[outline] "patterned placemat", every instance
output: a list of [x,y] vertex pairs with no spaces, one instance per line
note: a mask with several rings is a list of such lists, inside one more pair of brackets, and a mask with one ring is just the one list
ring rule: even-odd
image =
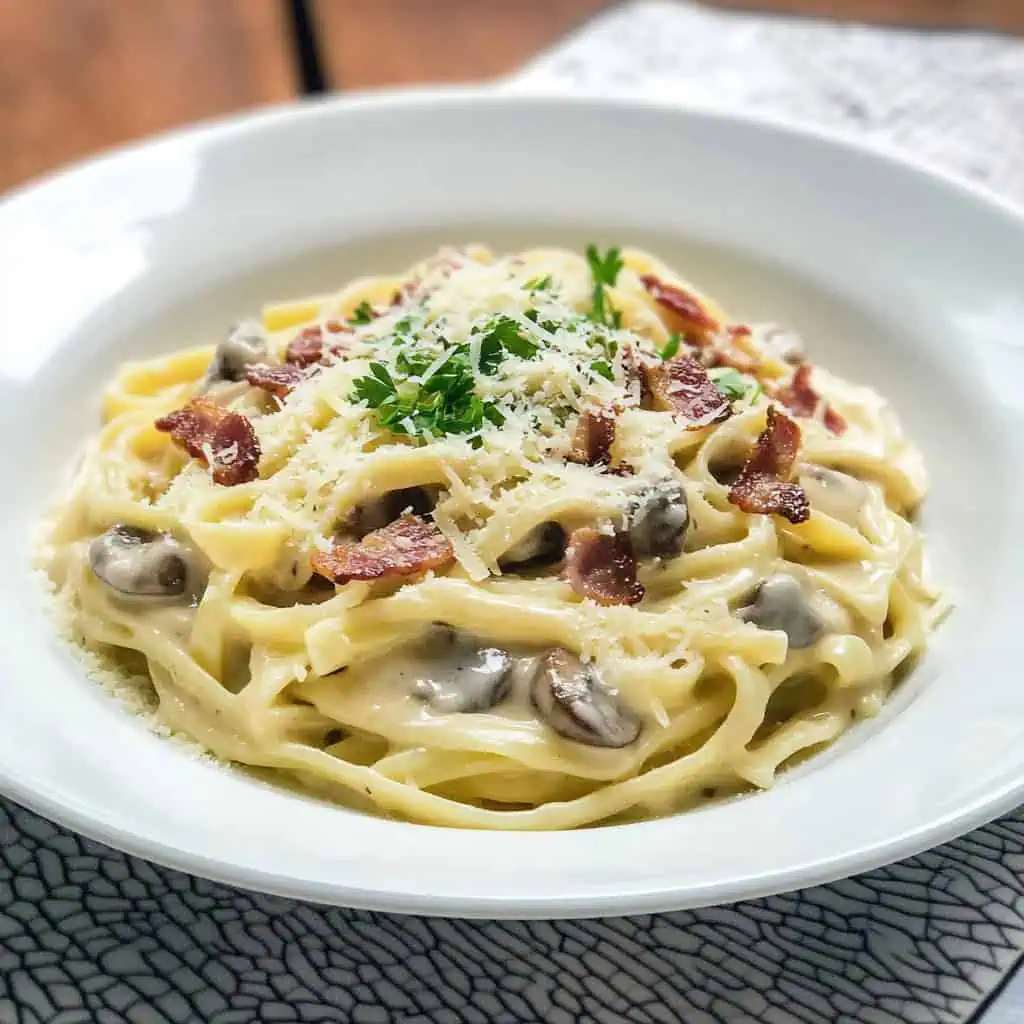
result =
[[[965,1024],[1014,965],[1024,947],[1024,812],[919,857],[827,887],[701,911],[587,922],[464,922],[407,918],[319,907],[243,892],[147,864],[67,832],[12,804],[0,802],[0,1023],[88,1024],[247,1024],[258,1021],[354,1022],[358,1024],[676,1024]],[[938,162],[1024,199],[1024,46],[997,38],[916,34],[713,13],[688,5],[646,4],[613,12],[528,69],[521,82],[656,92],[854,130]]]

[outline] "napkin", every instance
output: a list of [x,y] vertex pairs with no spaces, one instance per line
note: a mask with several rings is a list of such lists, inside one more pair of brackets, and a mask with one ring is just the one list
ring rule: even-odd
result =
[[[1024,952],[1024,814],[1018,813],[918,857],[832,885],[718,908],[597,921],[479,922],[408,918],[310,905],[241,891],[149,864],[74,835],[9,802],[0,802],[0,1022],[179,1024],[250,1024],[254,1021],[449,1024],[964,1024],[978,1013]],[[1024,200],[1024,44],[988,36],[930,34],[712,12],[690,4],[645,3],[615,10],[532,64],[509,88],[564,87],[649,93],[846,131],[908,153]]]

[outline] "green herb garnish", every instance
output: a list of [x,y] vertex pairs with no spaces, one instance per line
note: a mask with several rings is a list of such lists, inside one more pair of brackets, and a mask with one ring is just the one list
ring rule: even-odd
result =
[[[497,425],[504,421],[504,416],[492,401],[482,399],[474,393],[475,380],[464,345],[450,350],[439,365],[418,353],[399,352],[393,375],[382,363],[370,363],[370,374],[355,380],[353,397],[375,410],[378,423],[394,433],[415,436],[434,436],[448,434],[478,434],[486,420]],[[475,436],[471,441],[477,448],[482,442]]]
[[615,285],[618,275],[623,266],[619,248],[610,248],[603,254],[591,243],[586,249],[586,258],[594,282],[592,304],[591,319],[598,323],[617,327],[621,322],[621,313],[616,324],[616,311],[611,310],[610,304],[607,300],[606,289]]
[[550,291],[553,283],[552,275],[548,274],[541,277],[532,278],[523,285],[523,290],[531,292]]
[[357,305],[357,306],[350,317],[348,319],[348,323],[352,325],[365,325],[371,323],[375,318],[375,313],[372,307],[368,301],[364,300]]
[[523,334],[519,325],[516,321],[508,317],[500,316],[488,324],[484,343],[491,339],[510,353],[524,359],[531,359],[537,354],[539,347],[536,343]]
[[680,349],[682,338],[680,334],[676,333],[672,333],[668,341],[658,352],[659,357],[663,360],[667,360],[676,356]]
[[604,359],[598,359],[590,362],[590,370],[610,381],[614,381],[614,372],[610,363]]
[[721,394],[732,402],[746,397],[749,392],[754,391],[754,399],[760,391],[760,383],[732,368],[728,367],[709,370],[709,376]]

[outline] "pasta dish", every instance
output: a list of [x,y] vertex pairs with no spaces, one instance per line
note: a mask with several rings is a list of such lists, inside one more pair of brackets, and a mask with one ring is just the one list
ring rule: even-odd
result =
[[144,679],[160,723],[216,755],[349,805],[427,824],[492,829],[560,829],[649,818],[774,782],[778,773],[877,712],[901,673],[924,647],[942,604],[924,574],[922,539],[912,519],[927,486],[922,461],[882,397],[813,365],[798,334],[775,325],[736,322],[673,270],[643,251],[537,249],[499,256],[473,246],[441,250],[403,274],[357,279],[335,294],[265,307],[260,318],[236,324],[216,343],[121,367],[103,397],[103,421],[45,529],[39,555],[71,637],[114,673]]

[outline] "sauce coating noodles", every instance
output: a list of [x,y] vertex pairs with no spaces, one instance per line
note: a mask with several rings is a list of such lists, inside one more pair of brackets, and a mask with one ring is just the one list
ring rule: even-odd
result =
[[75,641],[121,667],[145,665],[163,723],[228,761],[277,770],[318,795],[419,822],[473,828],[560,829],[668,814],[715,795],[771,785],[782,767],[828,743],[882,705],[901,666],[923,649],[942,604],[924,578],[922,539],[911,518],[925,491],[924,465],[882,397],[808,364],[799,337],[774,327],[738,324],[667,266],[643,251],[538,249],[502,256],[473,247],[442,251],[402,275],[360,278],[333,295],[266,307],[260,320],[236,326],[221,342],[122,367],[103,396],[103,421],[46,529],[40,555]]

